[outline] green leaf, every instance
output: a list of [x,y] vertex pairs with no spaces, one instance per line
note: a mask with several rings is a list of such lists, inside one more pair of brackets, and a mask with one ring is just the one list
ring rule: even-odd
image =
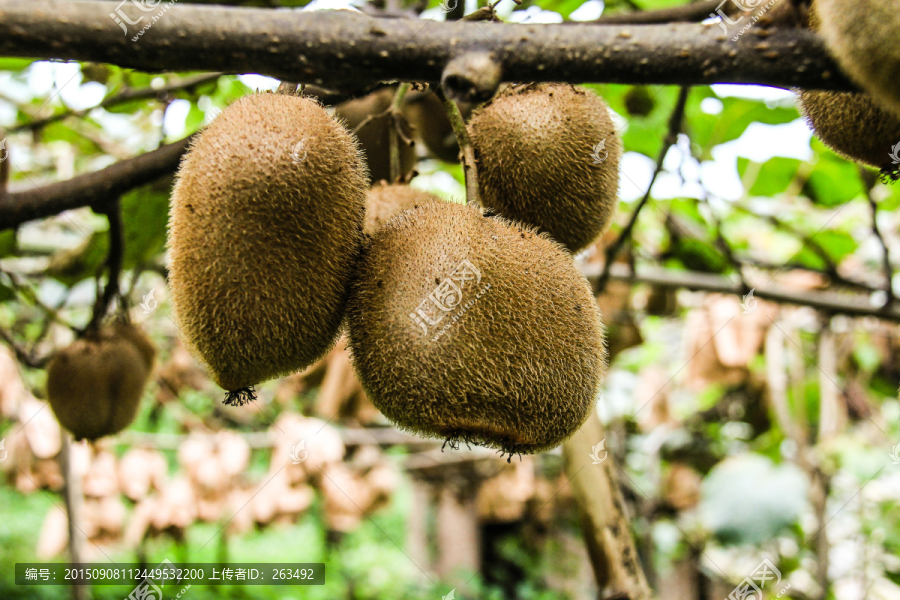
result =
[[[748,193],[753,196],[764,196],[769,197],[784,193],[795,178],[801,162],[800,160],[779,157],[775,157],[762,164],[759,168],[758,173]],[[750,163],[749,159],[738,157],[738,168],[739,174],[743,178]]]
[[858,340],[852,351],[853,356],[856,362],[865,373],[874,373],[882,363],[882,354],[879,348],[874,345],[868,340]]
[[[127,270],[145,264],[164,251],[165,246],[168,216],[168,203],[171,187],[172,178],[164,178],[158,182],[132,191],[122,196],[121,203],[124,243],[123,268]],[[108,231],[102,230],[95,232],[77,248],[59,253],[53,257],[47,271],[49,275],[69,286],[101,273],[108,254],[109,245]]]
[[774,125],[788,123],[800,118],[796,109],[779,107],[770,108],[762,102],[738,98],[721,98],[723,109],[720,114],[710,115],[702,112],[698,105],[696,109],[690,107],[686,112],[690,126],[688,133],[693,141],[700,145],[702,152],[702,160],[711,159],[711,151],[713,147],[740,137],[751,123],[756,122]]
[[822,270],[827,267],[827,263],[815,252],[807,246],[802,247],[791,260],[791,262],[795,262],[805,267],[815,270]]
[[12,288],[0,281],[0,303],[11,301],[11,300],[15,300],[16,296],[15,292]]
[[2,258],[13,255],[16,251],[17,245],[16,231],[13,229],[7,229],[9,230],[0,231],[0,258]]
[[184,129],[181,134],[175,136],[177,139],[196,132],[202,125],[206,115],[203,111],[198,108],[197,104],[192,102],[191,106],[185,121]]
[[815,235],[814,241],[818,243],[835,264],[839,264],[845,257],[855,252],[858,248],[858,244],[854,237],[848,233],[842,231],[832,230],[825,230]]
[[860,178],[857,165],[842,158],[826,148],[819,141],[813,138],[813,147],[818,151],[819,157],[803,189],[803,193],[809,197],[815,204],[826,207],[831,207],[843,204],[863,193],[864,187]]
[[167,177],[153,184],[132,191],[124,195],[121,200],[121,207],[125,240],[125,250],[124,263],[126,268],[133,268],[139,265],[145,264],[163,252],[165,247],[169,207],[169,198],[173,179]]
[[95,231],[78,247],[60,252],[53,256],[47,269],[47,274],[70,287],[83,280],[94,276],[99,273],[108,253],[108,236],[106,231]]
[[41,132],[41,138],[44,143],[59,141],[67,142],[72,145],[72,149],[78,157],[94,157],[98,151],[98,147],[95,142],[78,133],[62,121],[58,121],[43,128]]
[[35,61],[31,59],[15,58],[0,58],[0,71],[19,71],[24,69],[31,65]]
[[143,110],[148,110],[154,107],[158,103],[152,99],[136,99],[118,103],[105,109],[106,110],[111,113],[122,114],[130,114],[137,113]]
[[[646,117],[629,117],[624,105],[624,93],[622,100],[621,114],[628,119],[623,138],[625,150],[637,152],[653,158],[658,156],[662,148],[663,142],[668,130],[668,121],[677,99],[678,89],[673,87],[649,86],[650,95],[655,103],[653,110]],[[623,91],[627,93],[627,88]]]
[[671,254],[688,270],[712,273],[722,273],[727,270],[729,263],[726,257],[713,246],[705,241],[691,238],[684,238],[677,241],[671,250]]
[[879,202],[878,206],[879,210],[892,211],[900,208],[900,185],[890,185],[884,186],[882,183],[874,189],[877,191],[879,187],[885,187],[891,192],[888,196]]

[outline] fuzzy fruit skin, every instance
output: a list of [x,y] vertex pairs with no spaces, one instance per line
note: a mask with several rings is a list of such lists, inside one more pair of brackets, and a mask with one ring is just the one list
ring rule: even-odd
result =
[[829,49],[845,72],[874,98],[882,108],[900,117],[900,49],[897,45],[897,33],[900,29],[900,6],[895,0],[815,0],[814,4],[816,27],[825,40]]
[[[474,112],[469,124],[478,170],[479,190],[483,204],[509,219],[531,225],[547,233],[574,253],[590,245],[607,227],[615,209],[618,190],[618,167],[622,148],[605,102],[592,92],[566,84],[530,84],[525,86],[509,87],[488,103]],[[605,149],[599,152],[602,162],[595,164],[591,156],[594,147],[605,140]]]
[[[380,410],[399,427],[425,436],[474,442],[513,453],[532,453],[555,447],[579,428],[591,412],[606,366],[604,327],[591,288],[564,247],[532,229],[497,217],[484,217],[480,209],[453,203],[424,203],[395,217],[375,234],[363,251],[348,306],[347,319],[352,360],[366,392]],[[427,335],[410,316],[426,301],[425,313],[434,321],[440,311],[426,298],[466,259],[480,271],[481,280],[464,282],[459,303],[436,326],[428,325]],[[452,318],[468,305],[468,309],[453,323]],[[436,335],[452,322],[451,326],[433,342]]]
[[368,195],[364,233],[371,236],[394,216],[421,203],[434,201],[441,202],[440,198],[428,192],[400,184],[391,185],[381,182],[370,189]]
[[[187,347],[209,368],[217,383],[226,390],[236,390],[307,367],[327,352],[336,341],[345,305],[352,266],[361,245],[367,183],[365,166],[353,136],[317,103],[306,98],[267,93],[248,96],[232,104],[200,135],[185,158],[173,193],[170,215],[170,289],[175,318]],[[290,154],[296,143],[305,139],[306,158],[295,164]]]
[[49,364],[47,386],[49,402],[59,422],[77,438],[93,440],[122,431],[133,421],[145,386],[152,370],[155,351],[151,343],[141,331],[130,325],[118,323],[92,336],[83,338],[57,353]]
[[[370,181],[373,185],[382,180],[390,180],[390,137],[393,127],[390,116],[383,116],[371,120],[354,133],[357,137],[370,173]],[[367,117],[380,115],[390,107],[396,90],[392,88],[383,88],[361,98],[348,101],[336,107],[334,115],[343,120],[350,131],[354,131]],[[400,141],[399,147],[401,174],[409,173],[416,164],[416,149]],[[407,126],[403,131],[407,137],[411,137],[411,131]]]
[[893,162],[891,156],[893,146],[900,141],[900,120],[891,113],[884,111],[869,95],[845,92],[803,91],[800,96],[801,111],[818,138],[837,153],[849,159],[880,169],[894,170],[898,167]]
[[[898,169],[891,157],[894,145],[900,142],[900,118],[879,104],[877,100],[868,94],[860,93],[817,91],[802,91],[799,99],[800,109],[817,137],[837,153],[851,160],[890,172]],[[837,21],[846,20],[846,26],[851,27],[867,17],[858,13],[856,7],[850,7],[847,15],[836,15],[835,10],[843,3],[830,0],[815,0],[809,9],[806,25],[812,30],[824,35],[829,31],[826,40],[841,64],[855,80],[857,71],[843,64],[840,55],[848,56],[847,48],[833,44],[856,43],[851,41],[837,42],[836,33],[842,25]],[[868,4],[860,1],[859,6]]]

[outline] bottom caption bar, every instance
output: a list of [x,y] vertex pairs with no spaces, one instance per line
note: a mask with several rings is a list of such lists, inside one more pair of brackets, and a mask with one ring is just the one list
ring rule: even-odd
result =
[[136,598],[162,598],[162,589],[188,585],[212,585],[231,584],[254,585],[323,585],[325,581],[325,563],[175,563],[165,560],[156,566],[134,563],[15,563],[15,584],[20,585],[134,585],[136,590],[149,593]]

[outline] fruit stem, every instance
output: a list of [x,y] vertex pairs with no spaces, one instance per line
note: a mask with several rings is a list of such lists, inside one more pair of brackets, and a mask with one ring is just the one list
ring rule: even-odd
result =
[[390,178],[392,182],[397,182],[401,174],[400,145],[401,125],[397,119],[400,114],[400,109],[407,94],[411,87],[411,83],[403,83],[398,86],[389,110],[393,126],[389,129],[390,133],[389,140]]
[[473,145],[463,118],[456,103],[444,95],[443,101],[447,114],[455,133],[462,156],[462,163],[465,176],[467,204],[481,205],[478,190],[477,172]]
[[107,269],[107,282],[102,294],[97,297],[93,311],[92,318],[85,331],[95,331],[99,329],[102,321],[106,315],[113,300],[119,293],[119,280],[123,262],[124,242],[123,226],[119,199],[109,204],[105,211],[109,225],[108,233],[109,237],[109,249],[106,263]]
[[281,81],[276,91],[277,93],[290,96],[298,95],[298,88],[299,84],[293,82],[285,81]]

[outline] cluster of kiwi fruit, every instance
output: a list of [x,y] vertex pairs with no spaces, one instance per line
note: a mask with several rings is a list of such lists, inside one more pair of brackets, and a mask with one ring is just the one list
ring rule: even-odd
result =
[[900,54],[895,48],[893,34],[900,26],[900,12],[896,3],[889,0],[812,0],[807,13],[803,15],[802,24],[822,36],[829,50],[848,77],[861,88],[862,92],[802,91],[800,97],[801,108],[817,137],[839,154],[847,158],[878,169],[887,177],[897,179],[898,166],[891,156],[900,140]]
[[[373,403],[400,428],[449,442],[452,447],[464,442],[489,446],[510,454],[535,452],[558,445],[581,426],[593,408],[606,364],[604,329],[592,290],[571,256],[590,245],[608,226],[616,202],[620,144],[604,101],[590,91],[567,85],[529,84],[507,86],[490,101],[472,109],[466,126],[477,158],[480,202],[456,203],[408,186],[409,175],[390,174],[389,135],[419,137],[435,157],[458,161],[459,150],[442,101],[434,92],[411,93],[401,112],[408,120],[397,133],[388,117],[394,91],[381,91],[330,110],[300,92],[251,94],[232,103],[197,137],[182,163],[172,197],[170,217],[170,284],[175,320],[187,345],[226,391],[225,404],[241,404],[255,398],[255,384],[305,368],[327,352],[346,327],[354,367]],[[416,159],[401,143],[401,170],[411,171]],[[304,160],[290,156],[299,139],[304,141]],[[603,161],[592,160],[591,152],[604,141]]]

